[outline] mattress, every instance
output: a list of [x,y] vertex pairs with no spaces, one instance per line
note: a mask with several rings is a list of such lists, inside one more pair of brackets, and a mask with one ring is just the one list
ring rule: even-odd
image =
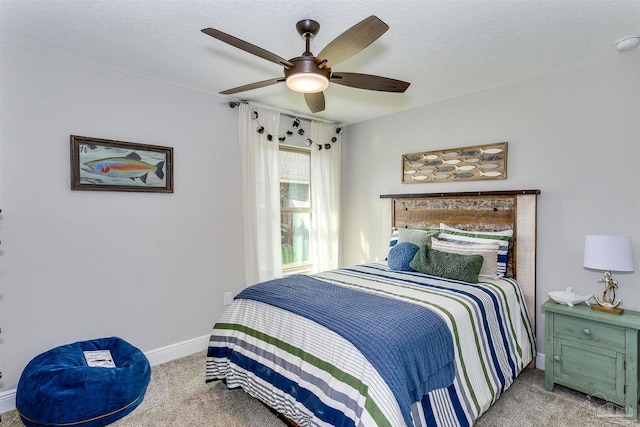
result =
[[[301,426],[388,426],[399,427],[408,425],[397,400],[382,376],[356,346],[338,333],[301,315],[262,302],[236,298],[214,326],[209,343],[206,372],[206,381],[224,380],[229,388],[240,388]],[[427,307],[443,318],[453,337],[455,376],[451,385],[430,392],[411,405],[411,426],[469,426],[497,400],[535,355],[534,339],[523,295],[517,282],[512,279],[483,280],[477,285],[410,272],[391,271],[384,261],[313,274],[313,278],[336,285],[348,287]]]

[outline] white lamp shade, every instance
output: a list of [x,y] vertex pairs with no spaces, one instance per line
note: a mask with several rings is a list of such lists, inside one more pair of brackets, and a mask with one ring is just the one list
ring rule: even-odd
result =
[[627,272],[633,271],[633,258],[631,237],[627,236],[587,235],[585,236],[584,257],[583,266],[587,268],[610,271]]

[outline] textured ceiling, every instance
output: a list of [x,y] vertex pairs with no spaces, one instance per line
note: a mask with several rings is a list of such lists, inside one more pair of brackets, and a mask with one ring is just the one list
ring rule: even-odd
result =
[[326,90],[326,111],[313,115],[309,113],[302,95],[289,91],[283,83],[230,96],[217,95],[220,103],[242,100],[345,124],[350,124],[462,95],[540,74],[556,68],[587,60],[617,55],[613,41],[626,35],[640,32],[640,0],[474,0],[470,1],[398,0],[309,1],[305,0],[176,0],[172,1],[128,0],[58,0],[52,1],[0,0],[0,35],[2,41],[44,51],[52,54],[80,58],[91,63],[212,94],[241,85],[282,76],[282,69],[275,64],[230,46],[200,32],[208,26],[223,31],[286,58],[298,57],[304,50],[304,42],[295,29],[296,21],[313,18],[322,28],[310,46],[315,55],[334,38],[369,15],[376,15],[390,26],[390,30],[366,49],[350,59],[335,66],[333,70],[380,75],[412,82],[405,94],[389,94],[332,85]]

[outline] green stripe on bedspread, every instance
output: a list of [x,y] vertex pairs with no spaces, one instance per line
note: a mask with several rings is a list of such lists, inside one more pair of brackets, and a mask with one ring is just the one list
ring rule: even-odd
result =
[[347,373],[335,366],[299,348],[279,339],[259,331],[240,324],[226,323],[216,323],[213,329],[222,330],[234,330],[257,339],[261,341],[274,346],[290,354],[295,356],[321,370],[330,373],[332,377],[348,385],[357,391],[366,398],[365,403],[365,408],[380,427],[393,427],[391,423],[387,420],[373,399],[370,398],[367,386],[359,379]]

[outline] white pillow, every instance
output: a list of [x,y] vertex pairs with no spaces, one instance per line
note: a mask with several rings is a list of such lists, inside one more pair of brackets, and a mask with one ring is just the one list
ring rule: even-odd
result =
[[499,277],[497,273],[497,255],[499,247],[499,242],[480,243],[468,244],[462,244],[455,242],[446,241],[433,237],[432,238],[432,248],[439,251],[453,253],[461,255],[474,255],[478,254],[482,256],[484,260],[478,276],[484,278],[495,279]]
[[506,230],[497,232],[464,230],[451,227],[441,222],[440,227],[440,233],[438,237],[441,240],[456,242],[463,244],[488,243],[497,241],[500,245],[497,255],[497,273],[499,277],[505,277],[508,259],[509,241],[513,234],[513,230]]

